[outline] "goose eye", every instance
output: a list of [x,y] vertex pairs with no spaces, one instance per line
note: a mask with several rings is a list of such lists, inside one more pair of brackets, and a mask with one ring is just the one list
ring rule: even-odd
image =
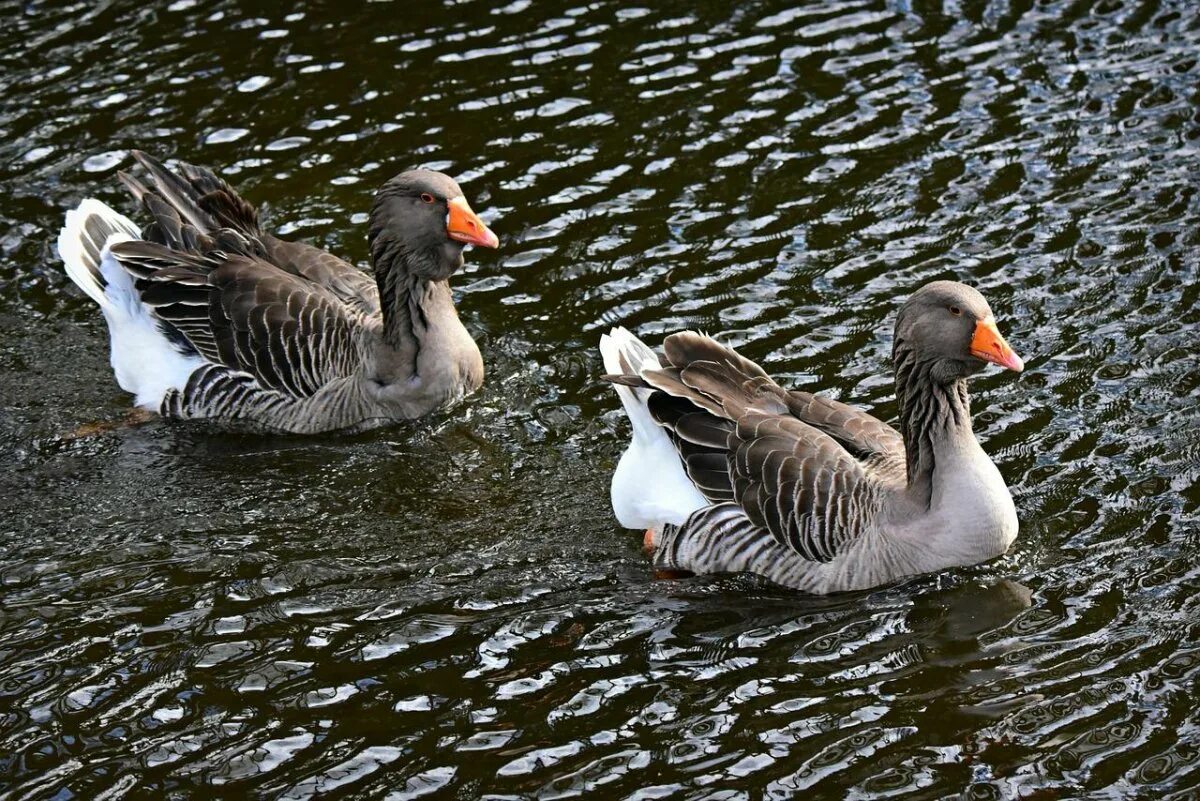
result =
[[961,316],[962,312],[961,308],[957,306],[949,306],[949,310],[953,315],[957,316]]
[[430,193],[422,193],[420,196],[421,200],[425,202],[430,204],[434,203],[435,199]]

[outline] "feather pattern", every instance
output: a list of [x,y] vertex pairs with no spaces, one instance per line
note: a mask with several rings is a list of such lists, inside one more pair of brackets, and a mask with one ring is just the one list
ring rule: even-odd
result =
[[[1007,488],[971,433],[965,380],[937,378],[946,367],[897,336],[897,394],[901,405],[900,430],[852,406],[807,392],[783,390],[756,364],[711,338],[685,331],[665,338],[663,359],[616,363],[606,357],[605,366],[619,391],[640,402],[637,414],[647,414],[667,436],[688,480],[705,498],[682,519],[640,520],[653,531],[656,567],[695,572],[754,572],[786,585],[819,593],[869,587],[907,575],[980,561],[1002,553],[1016,535],[1016,517]],[[641,492],[655,493],[655,483],[644,482]],[[935,464],[947,472],[935,477]]]
[[[688,331],[669,336],[664,343],[667,366],[640,372],[644,385],[655,390],[647,405],[656,422],[668,429],[689,476],[711,503],[735,501],[754,526],[810,561],[827,562],[837,556],[848,540],[857,534],[879,498],[877,483],[881,480],[835,438],[801,415],[806,407],[777,385],[761,368],[715,340]],[[822,413],[813,420],[854,442],[859,426],[845,425],[854,419],[849,413],[831,414],[832,406],[808,403]],[[865,438],[855,450],[868,449]]]
[[158,318],[173,325],[199,354],[209,361],[252,376],[260,388],[279,391],[294,398],[310,397],[331,381],[352,376],[367,355],[359,330],[369,330],[370,322],[341,303],[331,293],[250,256],[221,254],[181,254],[154,243],[131,241],[113,247],[113,255],[137,278],[136,284],[142,300]]
[[[140,233],[122,217],[92,200],[70,214],[59,245],[72,278],[104,307],[104,279],[95,265],[103,254],[126,277],[118,279],[134,304],[136,316],[191,368],[138,397],[168,417],[213,419],[280,431],[307,432],[369,427],[421,416],[476,389],[483,379],[480,353],[456,315],[446,278],[461,262],[461,245],[449,239],[444,218],[428,216],[435,228],[398,220],[395,206],[372,211],[372,230],[388,231],[399,252],[420,257],[376,260],[373,276],[312,245],[284,241],[263,230],[256,209],[210,170],[181,162],[174,171],[142,152],[133,153],[145,172],[145,181],[121,173],[120,178],[150,219]],[[380,193],[429,190],[447,198],[462,197],[455,183],[441,174],[418,171],[397,176]],[[93,242],[100,229],[122,234],[107,243],[102,255]],[[84,215],[90,202],[105,210]],[[428,277],[430,263],[439,266],[437,278]],[[114,366],[119,356],[114,332]],[[414,236],[429,244],[414,245]],[[387,330],[403,332],[389,338]]]

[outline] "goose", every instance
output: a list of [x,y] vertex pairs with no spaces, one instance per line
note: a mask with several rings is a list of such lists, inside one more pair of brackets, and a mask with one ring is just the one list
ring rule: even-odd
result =
[[261,227],[257,210],[211,170],[180,162],[174,172],[148,154],[132,152],[148,176],[148,185],[124,172],[117,175],[151,219],[144,229],[98,200],[89,197],[68,213],[57,243],[68,276],[100,307],[110,333],[111,363],[119,386],[135,396],[136,407],[170,418],[201,419],[271,431],[302,433],[365,429],[420,417],[480,388],[484,374],[481,352],[457,316],[448,280],[463,264],[466,244],[497,248],[498,238],[472,210],[455,180],[431,170],[408,170],[386,181],[376,193],[367,224],[373,276],[312,245],[280,239]]
[[617,327],[600,339],[604,366],[631,422],[632,438],[612,477],[611,495],[614,512],[622,527],[646,530],[644,542],[657,570],[670,574],[755,573],[779,585],[817,594],[872,588],[908,576],[979,563],[1005,553],[1017,535],[1018,520],[1009,489],[973,434],[966,380],[992,363],[1020,373],[1025,365],[1000,334],[989,304],[978,291],[960,283],[939,280],[921,287],[898,309],[892,355],[899,415],[896,428],[855,407],[807,392],[784,390],[757,364],[711,338],[688,330],[665,338],[663,360],[627,330]]

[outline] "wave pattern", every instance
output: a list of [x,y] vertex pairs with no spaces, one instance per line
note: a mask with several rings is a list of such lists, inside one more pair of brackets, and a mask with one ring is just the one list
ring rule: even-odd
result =
[[[705,2],[374,3],[249,13],[232,3],[180,0],[164,7],[121,1],[99,5],[5,2],[0,42],[0,366],[0,798],[675,798],[1192,798],[1200,780],[1200,610],[1197,322],[1200,29],[1188,0]],[[795,596],[743,577],[654,582],[634,536],[619,532],[607,508],[607,480],[626,434],[593,350],[602,329],[620,322],[652,339],[683,326],[721,332],[795,387],[819,389],[890,415],[889,332],[896,304],[923,281],[956,276],[982,287],[1029,369],[1018,379],[993,374],[976,382],[975,426],[1014,489],[1023,530],[1014,552],[992,564],[833,599]],[[479,396],[433,422],[366,436],[296,439],[217,434],[199,426],[114,424],[126,404],[108,374],[103,324],[63,275],[50,246],[64,209],[88,193],[128,208],[113,178],[135,147],[218,167],[284,231],[365,259],[364,214],[377,184],[415,163],[452,171],[503,240],[497,254],[473,252],[457,284],[463,317],[483,344],[490,380]]]

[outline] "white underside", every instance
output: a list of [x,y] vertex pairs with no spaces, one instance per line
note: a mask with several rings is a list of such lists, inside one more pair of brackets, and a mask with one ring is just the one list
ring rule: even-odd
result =
[[[612,479],[611,496],[614,512],[621,525],[628,528],[660,531],[664,524],[680,525],[694,511],[709,504],[687,476],[679,456],[666,431],[653,420],[646,405],[649,391],[620,385],[614,385],[632,425],[632,440],[619,462]],[[601,337],[600,347],[606,373],[613,374],[625,373],[620,357],[623,353],[627,365],[638,374],[647,369],[658,369],[661,365],[653,352],[624,328],[618,327]]]
[[[135,395],[135,405],[156,412],[168,390],[183,388],[192,372],[204,363],[199,357],[181,354],[160,330],[156,321],[138,297],[131,276],[109,252],[113,245],[136,238],[137,227],[129,220],[96,199],[84,199],[77,209],[68,212],[58,240],[58,248],[68,274],[79,287],[100,306],[109,328],[112,366],[118,383],[123,389]],[[108,236],[101,249],[100,271],[106,283],[102,288],[84,262],[85,223],[91,216],[99,216],[121,231]]]

